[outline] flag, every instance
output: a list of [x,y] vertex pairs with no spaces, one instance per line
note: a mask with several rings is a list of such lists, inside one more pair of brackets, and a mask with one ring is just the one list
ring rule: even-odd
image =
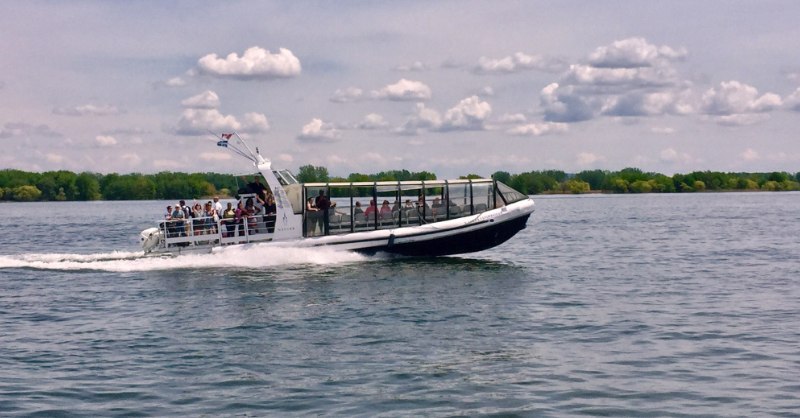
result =
[[226,147],[228,147],[228,142],[227,140],[217,141],[217,146]]
[[226,140],[230,139],[233,134],[232,133],[230,134],[223,134],[220,136],[226,139]]

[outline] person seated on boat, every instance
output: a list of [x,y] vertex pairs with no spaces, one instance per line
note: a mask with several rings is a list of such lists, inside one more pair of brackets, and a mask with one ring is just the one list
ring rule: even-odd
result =
[[433,215],[436,216],[437,214],[441,214],[444,213],[444,205],[443,205],[438,197],[436,197],[433,202],[431,209]]
[[364,212],[361,205],[360,201],[356,201],[355,203],[355,207],[353,210],[353,214],[355,215],[359,214],[363,214]]
[[174,230],[175,236],[186,236],[185,231],[184,220],[186,217],[184,212],[181,208],[182,205],[176,205],[173,210],[171,217],[174,223]]
[[392,210],[389,204],[389,202],[388,200],[384,200],[380,209],[380,214],[388,213],[392,213]]
[[414,207],[412,201],[409,199],[407,199],[403,208],[405,210],[409,209],[413,209]]
[[235,220],[236,216],[236,212],[232,207],[232,203],[229,202],[227,205],[227,209],[224,211],[222,216],[223,222],[226,226],[227,234],[224,236],[228,237],[232,237],[234,234],[236,226]]
[[309,197],[307,202],[306,209],[306,235],[309,237],[315,236],[317,221],[319,210],[315,205],[313,197]]
[[261,212],[261,208],[255,205],[252,198],[248,198],[245,206],[246,216],[248,221],[249,233],[258,233],[259,231],[257,228],[257,220],[256,215]]
[[365,210],[364,215],[369,219],[371,214],[376,212],[377,210],[376,205],[375,207],[375,202],[374,200],[370,200],[370,204],[368,208]]
[[400,210],[401,208],[400,202],[399,200],[395,200],[394,204],[391,209],[392,212],[396,212]]
[[426,217],[431,215],[432,211],[430,207],[425,201],[424,196],[420,195],[419,200],[417,206],[417,210],[420,217]]
[[248,182],[246,176],[240,176],[246,183],[246,187],[251,193],[255,193],[257,196],[261,196],[263,192],[267,189],[264,185],[260,183],[260,179],[258,175],[253,176],[253,182]]

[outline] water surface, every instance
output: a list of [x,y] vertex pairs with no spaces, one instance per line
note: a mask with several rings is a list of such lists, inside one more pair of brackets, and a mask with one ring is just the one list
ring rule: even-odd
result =
[[721,194],[561,196],[536,197],[537,208],[526,229],[501,247],[480,253],[436,259],[401,259],[316,249],[227,248],[212,255],[141,259],[137,233],[153,224],[169,202],[63,202],[2,204],[4,241],[0,242],[0,414],[11,417],[124,416],[128,417],[273,416],[631,416],[635,417],[800,416],[800,261],[800,193],[729,193]]

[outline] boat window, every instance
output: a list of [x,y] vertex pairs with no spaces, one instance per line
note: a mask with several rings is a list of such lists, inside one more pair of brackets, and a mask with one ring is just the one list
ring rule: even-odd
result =
[[[283,187],[286,193],[288,200],[292,207],[294,214],[302,214],[305,206],[302,200],[302,186],[299,184],[293,184],[291,185],[287,185]],[[278,203],[278,199],[276,195],[276,204]]]
[[292,173],[290,171],[285,169],[286,170],[279,170],[279,172],[287,184],[299,184],[299,183]]
[[[448,185],[449,195],[449,217],[452,219],[472,214],[471,213],[470,200],[470,183],[468,182],[452,182]],[[441,203],[447,204],[447,199]]]
[[[506,204],[510,204],[519,201],[523,200],[528,199],[528,196],[515,190],[501,182],[496,182],[497,186],[497,190],[498,194],[502,196]],[[500,203],[498,200],[498,206]]]
[[493,209],[493,205],[494,201],[493,196],[492,183],[479,182],[473,182],[472,187],[472,197],[474,208],[474,213],[476,214]]

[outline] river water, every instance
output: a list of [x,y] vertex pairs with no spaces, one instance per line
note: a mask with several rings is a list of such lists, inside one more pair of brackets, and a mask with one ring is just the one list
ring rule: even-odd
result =
[[658,195],[536,196],[537,209],[525,230],[500,247],[480,253],[436,259],[402,259],[315,249],[226,249],[210,255],[143,259],[138,252],[138,232],[154,224],[168,202],[12,203],[0,205],[3,215],[0,245],[0,417],[75,417],[432,416],[564,417],[573,416],[654,417],[800,417],[800,192]]

